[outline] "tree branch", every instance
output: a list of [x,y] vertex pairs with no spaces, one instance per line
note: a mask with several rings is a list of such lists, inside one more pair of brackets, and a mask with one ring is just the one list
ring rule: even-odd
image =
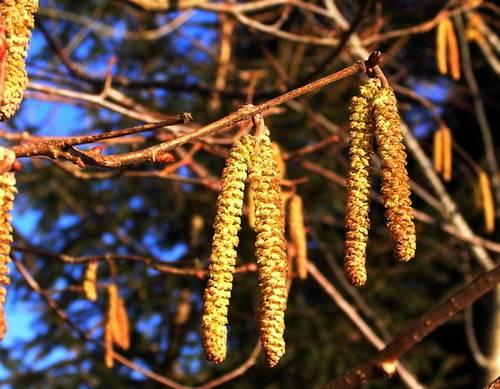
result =
[[371,360],[360,364],[349,371],[342,376],[324,385],[324,389],[338,389],[357,388],[362,384],[372,379],[386,375],[392,375],[394,371],[396,361],[424,338],[439,327],[444,324],[454,315],[477,300],[491,290],[500,283],[500,266],[498,265],[492,270],[484,273],[478,277],[472,282],[443,303],[433,309],[416,320],[411,324],[397,337]]
[[[338,307],[349,319],[365,338],[369,343],[373,345],[376,349],[381,350],[386,346],[384,342],[370,327],[357,312],[344,298],[336,288],[326,278],[316,267],[312,262],[308,262],[308,272],[314,279],[333,300]],[[407,386],[414,389],[422,389],[423,387],[409,371],[400,363],[396,362],[396,370]]]
[[237,123],[248,119],[257,114],[297,98],[305,94],[316,91],[332,83],[361,72],[365,72],[370,65],[377,66],[371,60],[374,55],[370,55],[369,59],[365,62],[359,61],[348,67],[301,87],[292,90],[258,105],[245,105],[236,111],[206,126],[199,129],[158,145],[134,152],[128,153],[122,158],[122,163],[127,164],[132,162],[137,163],[151,161],[157,153],[166,152],[170,151],[177,147],[199,138],[224,131],[228,129]]
[[[44,156],[54,159],[66,159],[76,164],[81,167],[88,165],[116,168],[134,162],[127,159],[127,154],[104,156],[99,148],[86,151],[79,150],[71,146],[82,144],[97,142],[97,141],[129,135],[164,127],[170,125],[185,123],[193,119],[190,113],[182,113],[161,121],[109,132],[101,134],[72,137],[60,139],[35,142],[23,144],[11,147],[10,150],[15,153],[17,158],[23,157]],[[154,154],[148,162],[157,162],[162,163],[174,161],[174,156],[164,152]]]

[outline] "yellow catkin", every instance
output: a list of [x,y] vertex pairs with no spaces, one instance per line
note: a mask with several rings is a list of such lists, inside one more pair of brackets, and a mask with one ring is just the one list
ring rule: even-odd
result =
[[433,143],[434,149],[434,168],[437,173],[442,173],[443,169],[443,135],[442,128],[438,128],[434,133]]
[[277,167],[279,174],[279,178],[282,179],[285,177],[286,173],[286,164],[284,160],[281,148],[277,142],[272,142],[272,148],[274,160],[277,166]]
[[273,157],[272,146],[269,137],[269,131],[267,128],[257,141],[255,148],[251,154],[250,177],[254,192],[255,206],[256,255],[261,293],[258,328],[267,366],[272,367],[276,365],[285,352],[284,332],[285,328],[285,314],[287,298],[287,276],[288,266],[287,262],[284,232],[284,221],[282,199],[280,191],[280,181],[278,169]]
[[125,350],[129,348],[129,323],[125,305],[121,297],[120,298],[118,287],[114,284],[107,287],[108,295],[108,300],[107,311],[104,329],[104,355],[105,365],[109,368],[113,367],[113,345],[115,344]]
[[448,127],[441,128],[442,136],[442,146],[443,164],[442,171],[443,179],[447,182],[451,181],[452,175],[453,148],[453,139],[451,131]]
[[361,96],[353,97],[350,107],[349,140],[349,167],[347,178],[345,223],[346,230],[344,268],[346,277],[353,285],[360,286],[366,282],[367,277],[365,264],[366,260],[366,249],[368,238],[368,232],[370,224],[369,217],[369,192],[370,188],[369,173],[371,161],[373,134],[373,122],[371,116],[370,102],[380,89],[380,81],[373,79],[361,86],[360,90]]
[[4,22],[7,47],[7,51],[5,59],[5,69],[3,91],[0,101],[0,121],[9,119],[15,114],[22,100],[23,96],[28,80],[25,68],[25,60],[31,35],[31,31],[34,26],[34,14],[38,9],[38,0],[3,0],[0,4],[0,17]]
[[303,214],[303,203],[302,198],[298,195],[293,195],[290,200],[288,209],[289,211],[288,225],[290,238],[295,248],[295,259],[297,276],[301,279],[307,279],[307,264],[308,260],[307,253],[307,237]]
[[375,124],[375,137],[378,147],[378,151],[381,161],[381,190],[384,201],[387,224],[392,237],[396,258],[401,261],[407,261],[414,257],[416,248],[416,235],[410,196],[409,176],[406,167],[406,154],[401,130],[396,98],[391,88],[384,86],[372,101]]
[[104,352],[104,363],[107,368],[111,368],[114,366],[113,351],[113,341],[112,326],[111,317],[107,314],[104,326],[104,340],[103,344]]
[[116,325],[114,327],[115,332],[113,335],[114,341],[118,346],[124,350],[128,349],[130,345],[130,334],[128,314],[127,313],[124,302],[120,295],[117,293],[117,297],[115,309],[115,321]]
[[[10,213],[13,207],[14,198],[17,191],[15,185],[16,183],[14,173],[10,172],[4,172],[0,174],[0,340],[3,338],[7,330],[7,326],[4,309],[4,305],[6,300],[7,287],[10,283],[9,272],[8,265],[10,261],[10,247],[13,240],[12,232],[11,219]],[[4,162],[6,165],[11,166],[14,159],[13,153],[0,146],[0,161]]]
[[118,327],[117,318],[116,311],[117,313],[117,306],[119,295],[117,285],[113,284],[107,287],[108,295],[107,316],[107,320],[110,326],[113,342],[115,341],[115,337],[119,331]]
[[97,297],[97,293],[96,284],[97,279],[98,261],[93,261],[88,264],[84,276],[83,287],[83,291],[86,298],[90,301],[96,301]]
[[447,64],[447,32],[449,27],[451,23],[449,19],[444,19],[437,25],[436,38],[436,58],[437,66],[438,70],[441,75],[447,75],[448,71]]
[[253,138],[246,134],[232,147],[222,174],[220,190],[217,202],[217,211],[214,226],[214,234],[208,272],[208,280],[204,295],[202,323],[202,339],[206,357],[211,363],[220,363],[225,359],[226,353],[227,331],[226,327],[229,301],[231,293],[234,269],[237,255],[236,248],[239,242],[238,233],[240,228],[244,193],[245,181],[247,177],[247,169]]
[[191,219],[190,228],[190,245],[193,247],[198,245],[200,241],[200,239],[205,228],[205,220],[201,214],[194,214]]
[[247,218],[249,226],[253,229],[255,229],[255,209],[254,192],[252,188],[252,184],[250,182],[250,185],[248,185],[246,197],[247,207]]
[[492,233],[495,228],[495,209],[493,197],[491,187],[490,181],[487,173],[482,170],[479,173],[479,184],[481,196],[481,203],[483,208],[484,216],[484,226],[487,233]]
[[473,188],[473,198],[474,206],[476,210],[483,210],[483,205],[482,192],[480,186],[480,181],[478,181],[478,185],[474,185]]
[[447,49],[447,56],[449,64],[449,72],[451,76],[454,80],[459,80],[461,72],[460,57],[459,47],[455,29],[452,22],[450,20],[448,27],[446,31]]
[[484,34],[484,21],[482,17],[476,12],[468,12],[468,21],[466,29],[466,36],[469,41],[474,41],[478,43],[482,43],[486,41]]
[[[247,204],[247,218],[249,226],[253,229],[255,229],[255,208],[254,193],[251,182],[248,187],[246,196]],[[283,158],[282,152],[280,147],[278,143],[272,142],[273,157],[278,169],[280,179],[283,179],[286,174],[286,164]],[[285,199],[284,197],[283,204],[285,204],[286,197]]]
[[189,320],[192,310],[192,298],[191,293],[189,289],[183,289],[180,294],[175,312],[173,319],[173,323],[178,326],[185,324]]

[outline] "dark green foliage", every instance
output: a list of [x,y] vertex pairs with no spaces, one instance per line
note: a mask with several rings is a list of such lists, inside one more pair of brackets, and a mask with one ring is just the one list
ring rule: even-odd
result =
[[[149,88],[113,86],[148,109],[164,113],[192,112],[197,125],[207,124],[235,110],[246,101],[246,82],[239,79],[236,70],[266,69],[267,74],[257,85],[254,104],[279,94],[321,63],[333,48],[308,46],[295,78],[282,81],[263,53],[271,53],[288,72],[299,45],[238,26],[234,34],[232,67],[219,112],[207,110],[217,69],[218,15],[199,11],[181,28],[154,41],[123,40],[123,30],[136,31],[156,29],[177,17],[180,13],[150,14],[125,5],[120,1],[41,1],[41,5],[85,16],[117,28],[114,39],[67,20],[39,16],[38,21],[65,47],[74,42],[71,58],[94,77],[103,76],[110,57],[117,57],[112,74],[140,82],[155,81]],[[110,178],[77,179],[46,159],[26,159],[18,178],[20,194],[16,202],[16,244],[59,255],[97,256],[109,253],[142,256],[181,268],[207,268],[217,194],[204,185],[152,177],[132,177],[119,170]],[[160,386],[116,362],[113,369],[104,368],[101,344],[106,302],[105,286],[113,280],[108,261],[100,261],[98,300],[94,304],[86,301],[80,289],[86,264],[70,264],[48,255],[16,251],[14,255],[83,333],[68,328],[14,269],[9,295],[9,310],[28,303],[33,320],[28,337],[0,344],[0,365],[10,373],[0,383],[17,388],[102,388],[156,387]],[[158,272],[140,261],[116,260],[116,282],[127,307],[131,329],[131,348],[122,355],[146,368],[187,385],[199,385],[239,366],[248,358],[258,339],[255,317],[259,293],[256,273],[236,274],[230,309],[230,330],[227,361],[216,367],[204,361],[199,332],[201,301],[205,281]],[[415,207],[437,219],[435,225],[417,222],[417,256],[407,264],[395,263],[381,204],[372,201],[367,284],[359,292],[378,318],[377,323],[390,338],[464,283],[464,263],[468,263],[472,274],[480,271],[465,243],[440,230],[443,219],[433,207],[414,194]],[[374,355],[374,350],[313,279],[293,282],[286,319],[287,353],[275,369],[265,369],[262,356],[246,374],[223,385],[229,388],[315,388]],[[353,77],[302,98],[304,113],[283,105],[284,112],[265,118],[274,138],[285,151],[293,151],[332,135],[317,114],[337,124],[340,140],[304,158],[344,177],[347,167],[345,142],[348,101],[357,89],[360,77]],[[464,84],[439,78],[434,61],[434,30],[413,36],[383,68],[391,80],[419,92],[427,85],[437,85],[441,90],[428,97],[440,108],[457,141],[484,167],[484,150]],[[346,297],[345,290],[337,276],[343,257],[344,188],[304,168],[300,159],[287,162],[289,180],[307,178],[297,187],[304,200],[309,233],[310,259]],[[407,354],[404,361],[422,383],[432,388],[474,388],[480,374],[473,362],[465,338],[460,314]],[[32,134],[66,135],[98,132],[135,125],[136,120],[97,107],[75,107],[66,103],[47,104],[31,94],[15,120],[4,127],[17,133],[28,129]],[[90,93],[100,93],[103,85],[72,78],[38,31],[28,63],[33,82],[47,83],[40,71],[65,79],[50,85]],[[384,14],[384,31],[415,25],[433,17],[445,2],[380,1]],[[474,174],[462,160],[456,159],[455,178],[447,187],[475,232],[482,233],[482,214],[473,205]],[[401,95],[402,115],[414,129],[424,149],[431,155],[434,124],[416,102]],[[492,86],[498,79],[474,48],[474,63],[492,124],[499,89]],[[207,171],[208,179],[220,177],[227,142],[213,145],[214,154],[201,149],[194,160]],[[315,34],[315,28],[332,29],[331,20],[321,17],[314,23],[296,10],[282,27],[298,34]],[[254,262],[254,235],[245,220],[240,235],[240,264]],[[189,290],[191,312],[186,322],[176,327],[175,317],[182,290]],[[205,223],[197,245],[189,245],[192,216],[201,215]],[[410,177],[430,191],[424,175],[409,157]],[[323,75],[351,64],[345,52],[324,69]],[[369,388],[405,387],[398,378],[371,382]],[[362,2],[336,1],[350,19]],[[141,147],[158,143],[169,131],[150,132]],[[373,6],[358,30],[367,37],[374,18]],[[105,153],[130,151],[131,146],[121,144],[105,149]],[[131,167],[134,172],[150,172],[163,167],[148,165]],[[197,180],[199,172],[185,167],[177,173]],[[390,50],[393,40],[373,45],[372,49]],[[235,130],[210,139],[207,143],[232,137]],[[53,349],[61,350],[54,362],[46,363]],[[361,312],[362,317],[380,334],[373,320]],[[278,17],[266,15],[262,23],[274,23]],[[487,309],[484,303],[475,313],[480,317]],[[88,168],[84,172],[103,173],[104,169]],[[17,223],[28,223],[31,233],[22,236],[26,227]],[[36,211],[35,221],[25,221]],[[193,44],[193,38],[207,47]]]

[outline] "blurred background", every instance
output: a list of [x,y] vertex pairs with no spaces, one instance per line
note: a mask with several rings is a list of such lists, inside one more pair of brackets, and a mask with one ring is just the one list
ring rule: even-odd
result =
[[[200,337],[200,312],[205,281],[202,270],[208,266],[219,177],[233,140],[252,127],[245,121],[228,130],[174,149],[174,164],[144,164],[114,169],[87,167],[82,169],[68,161],[23,157],[13,218],[15,242],[6,310],[9,330],[0,347],[0,387],[157,387],[162,384],[177,387],[217,384],[238,388],[316,388],[375,355],[376,350],[416,319],[498,261],[500,251],[499,232],[494,223],[499,214],[500,189],[496,158],[499,142],[497,121],[499,61],[499,7],[492,1],[414,1],[410,0],[336,1],[263,1],[41,0],[26,66],[30,80],[21,109],[11,121],[0,123],[0,143],[5,146],[55,137],[98,133],[159,120],[168,115],[191,111],[194,122],[100,143],[105,155],[136,150],[180,136],[229,114],[248,102],[256,104],[350,65],[377,49],[383,53],[382,68],[397,95],[401,117],[407,126],[408,163],[417,228],[417,255],[410,263],[396,263],[380,200],[377,159],[372,174],[371,226],[367,257],[368,283],[360,289],[351,288],[343,277],[345,178],[347,166],[348,105],[366,75],[353,76],[263,113],[273,140],[279,144],[287,166],[282,190],[303,197],[309,260],[319,273],[298,280],[292,263],[290,295],[286,317],[286,354],[275,369],[266,368],[256,346],[258,339],[255,316],[259,293],[254,254],[254,233],[243,215],[238,261],[230,307],[228,358],[215,367],[204,360]],[[500,374],[499,291],[495,291],[456,316],[407,353],[402,360],[407,376],[369,382],[368,388],[481,388]],[[130,349],[118,352],[131,363],[116,361],[113,369],[104,366],[102,343],[108,295],[105,288],[115,283],[129,315]],[[98,261],[97,301],[86,300],[81,284],[90,262]],[[452,23],[446,43],[439,42],[436,35],[444,20]],[[436,138],[446,130],[452,141],[447,150],[436,148]],[[434,164],[444,154],[452,155],[452,164],[445,172]],[[373,336],[369,341],[352,317],[361,319]],[[338,291],[348,310],[339,308],[339,298],[327,293],[328,285]],[[447,62],[446,71],[438,69],[439,58]],[[294,246],[289,245],[290,261],[294,259]],[[146,371],[173,381],[164,381]]]

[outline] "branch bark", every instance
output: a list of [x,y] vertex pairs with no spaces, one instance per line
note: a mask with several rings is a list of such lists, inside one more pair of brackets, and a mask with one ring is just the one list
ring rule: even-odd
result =
[[[10,150],[14,152],[17,158],[39,156],[45,156],[55,159],[65,159],[75,163],[81,167],[88,165],[93,165],[103,167],[115,168],[134,163],[134,161],[129,159],[126,153],[118,155],[114,155],[104,156],[99,148],[97,148],[86,151],[79,150],[73,147],[75,145],[91,143],[107,139],[125,136],[164,127],[170,125],[185,123],[192,120],[191,114],[187,113],[182,113],[161,121],[109,132],[101,134],[73,137],[62,139],[42,141],[23,144],[11,147]],[[169,153],[163,152],[152,155],[148,162],[171,162],[175,159]]]
[[349,371],[342,376],[324,385],[324,389],[340,389],[355,388],[372,379],[386,375],[392,375],[395,369],[395,365],[396,361],[424,338],[439,327],[444,324],[454,315],[470,305],[491,290],[500,283],[500,266],[496,266],[494,269],[484,273],[478,277],[472,282],[443,303],[439,305],[413,322],[397,337],[371,360],[360,364]]

